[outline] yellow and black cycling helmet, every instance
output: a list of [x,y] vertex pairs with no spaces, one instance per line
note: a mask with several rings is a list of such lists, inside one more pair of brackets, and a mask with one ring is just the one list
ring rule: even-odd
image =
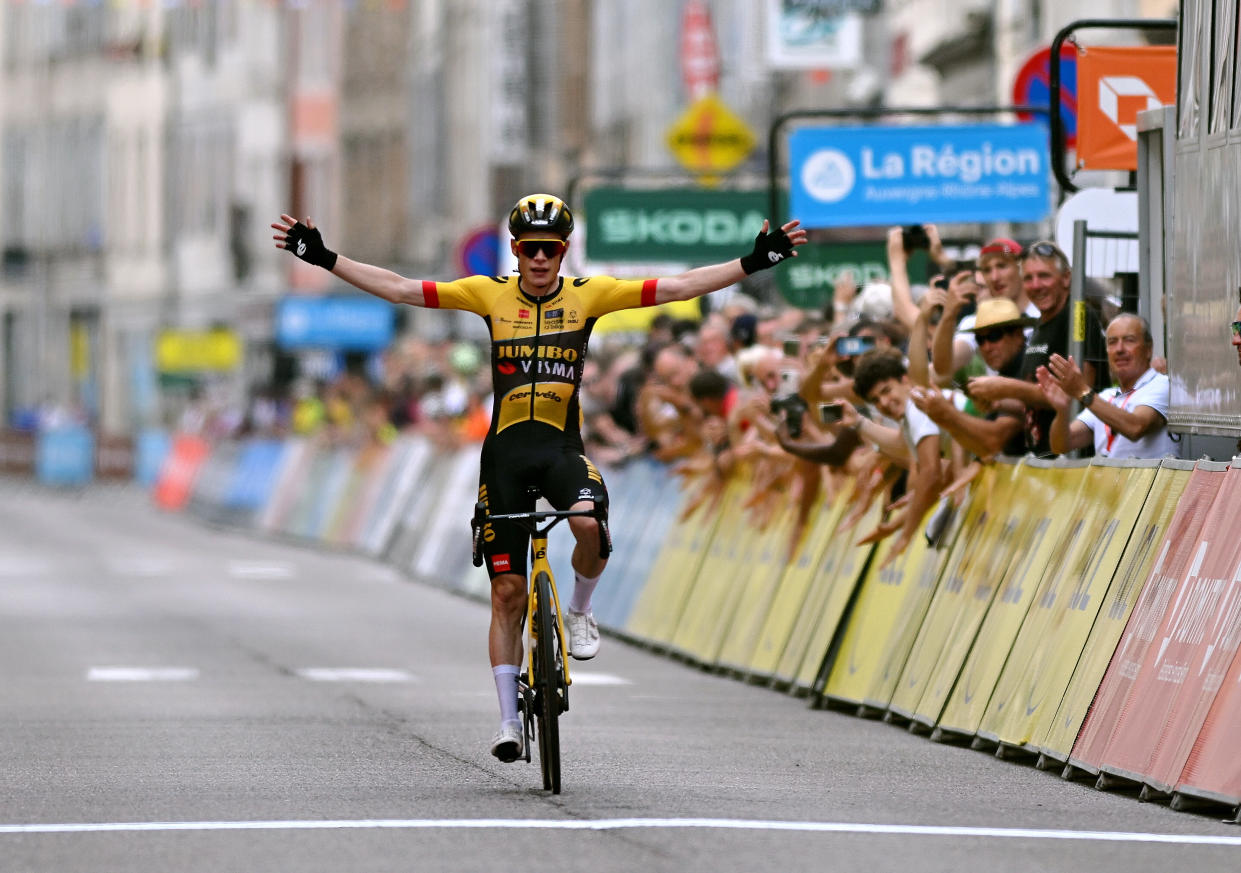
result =
[[545,194],[533,194],[522,197],[516,204],[510,213],[508,224],[511,235],[515,238],[526,232],[546,232],[567,240],[573,230],[574,221],[572,212],[562,199],[553,195]]

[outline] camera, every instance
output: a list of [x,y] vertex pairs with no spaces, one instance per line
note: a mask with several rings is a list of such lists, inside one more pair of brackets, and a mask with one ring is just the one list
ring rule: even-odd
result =
[[779,377],[780,390],[778,394],[771,399],[770,406],[771,414],[784,417],[790,436],[798,439],[801,435],[804,415],[808,408],[806,401],[799,395],[800,381],[800,374],[798,370],[790,368],[780,370]]
[[800,357],[802,349],[802,342],[799,336],[785,336],[782,341],[782,347],[783,355],[787,358],[796,359]]
[[841,421],[843,409],[842,403],[840,401],[831,403],[819,403],[819,410],[820,421],[826,425],[836,423]]
[[806,401],[797,393],[792,393],[773,397],[770,404],[771,415],[783,416],[791,438],[801,438],[804,416],[808,408]]
[[929,237],[923,225],[911,225],[902,229],[902,240],[903,246],[906,252],[911,252],[918,249],[928,249],[930,244]]

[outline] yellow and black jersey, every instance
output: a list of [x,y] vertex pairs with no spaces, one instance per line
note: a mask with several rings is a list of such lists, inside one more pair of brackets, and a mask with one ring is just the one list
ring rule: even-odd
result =
[[556,291],[542,298],[529,296],[520,288],[519,276],[472,276],[452,282],[423,282],[422,291],[427,308],[459,309],[476,313],[487,321],[491,337],[492,376],[495,396],[490,434],[497,434],[520,422],[541,422],[577,438],[581,421],[578,393],[588,338],[597,318],[612,311],[654,305],[657,279],[624,280],[603,276],[583,278],[561,277]]

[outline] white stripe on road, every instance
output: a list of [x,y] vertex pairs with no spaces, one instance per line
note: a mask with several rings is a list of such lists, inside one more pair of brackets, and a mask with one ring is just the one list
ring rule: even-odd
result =
[[292,563],[285,561],[228,561],[227,571],[231,577],[243,579],[289,579],[294,577],[295,569]]
[[90,667],[87,674],[88,681],[111,682],[170,681],[186,681],[198,678],[200,672],[194,668],[176,667],[154,668],[128,667]]
[[425,830],[568,830],[685,829],[773,831],[816,833],[1083,841],[1168,844],[1192,846],[1241,846],[1241,836],[1063,830],[1049,829],[902,825],[881,824],[714,819],[705,818],[659,819],[631,818],[590,820],[488,819],[336,820],[77,823],[20,824],[0,825],[0,834],[31,834],[121,832],[390,829]]
[[298,675],[308,680],[330,682],[405,682],[414,681],[414,676],[405,670],[378,668],[306,668],[297,671]]
[[570,674],[573,685],[615,686],[632,684],[630,680],[612,674],[600,673],[589,673],[583,672],[579,669],[572,669]]

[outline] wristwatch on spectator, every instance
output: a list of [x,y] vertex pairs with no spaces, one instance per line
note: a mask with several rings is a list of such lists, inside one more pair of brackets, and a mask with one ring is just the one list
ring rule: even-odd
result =
[[1093,402],[1096,396],[1096,392],[1092,389],[1089,388],[1078,397],[1079,401],[1084,409],[1088,409]]

